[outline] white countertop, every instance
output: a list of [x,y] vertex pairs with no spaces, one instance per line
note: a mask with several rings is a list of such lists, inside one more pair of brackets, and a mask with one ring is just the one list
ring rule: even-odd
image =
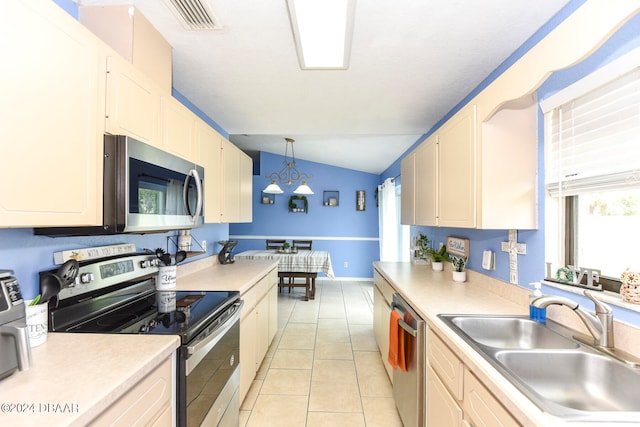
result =
[[266,261],[237,259],[234,263],[222,265],[217,263],[214,257],[209,257],[202,260],[180,266],[177,271],[176,288],[177,291],[213,291],[217,290],[234,291],[240,291],[241,294],[248,290],[270,271],[278,266],[278,260],[272,260]]
[[17,372],[0,382],[0,423],[5,426],[82,426],[86,425],[174,352],[179,345],[179,337],[172,336],[97,334],[49,333],[46,343],[32,349],[32,367],[27,371]]
[[528,315],[528,291],[519,287],[495,280],[471,271],[467,272],[467,283],[453,282],[450,271],[438,272],[432,271],[430,266],[407,263],[375,262],[374,267],[417,312],[427,321],[429,328],[437,333],[450,347],[457,348],[456,354],[502,403],[523,426],[601,426],[606,424],[595,423],[565,422],[542,412],[534,403],[525,396],[469,345],[437,317],[438,314],[505,314]]

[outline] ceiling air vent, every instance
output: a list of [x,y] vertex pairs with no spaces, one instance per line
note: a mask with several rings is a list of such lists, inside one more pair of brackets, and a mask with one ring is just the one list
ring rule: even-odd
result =
[[167,3],[187,30],[208,30],[219,29],[220,25],[217,19],[212,12],[206,0],[165,0],[165,3]]

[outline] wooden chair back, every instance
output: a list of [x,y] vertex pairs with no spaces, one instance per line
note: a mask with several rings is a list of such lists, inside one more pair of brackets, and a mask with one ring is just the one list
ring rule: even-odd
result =
[[274,249],[279,249],[282,247],[286,240],[282,239],[283,240],[271,240],[267,239],[266,242],[266,248],[267,250]]
[[292,246],[293,246],[300,250],[312,250],[312,240],[293,240],[292,242]]

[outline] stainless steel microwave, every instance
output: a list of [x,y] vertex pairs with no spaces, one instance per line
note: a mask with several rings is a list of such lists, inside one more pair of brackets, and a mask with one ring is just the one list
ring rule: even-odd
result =
[[136,233],[141,234],[199,227],[204,224],[203,205],[203,193],[204,168],[195,164],[127,136],[105,135],[104,140],[103,220],[102,226],[39,228],[34,229],[34,234],[45,235],[98,235],[128,233]]

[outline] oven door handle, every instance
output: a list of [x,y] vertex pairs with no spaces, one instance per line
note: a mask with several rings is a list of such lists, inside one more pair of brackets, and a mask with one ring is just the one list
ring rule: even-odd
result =
[[244,302],[241,300],[233,305],[237,308],[233,314],[217,329],[211,334],[187,346],[188,355],[190,356],[203,350],[214,346],[218,341],[233,325],[240,317],[241,308]]

